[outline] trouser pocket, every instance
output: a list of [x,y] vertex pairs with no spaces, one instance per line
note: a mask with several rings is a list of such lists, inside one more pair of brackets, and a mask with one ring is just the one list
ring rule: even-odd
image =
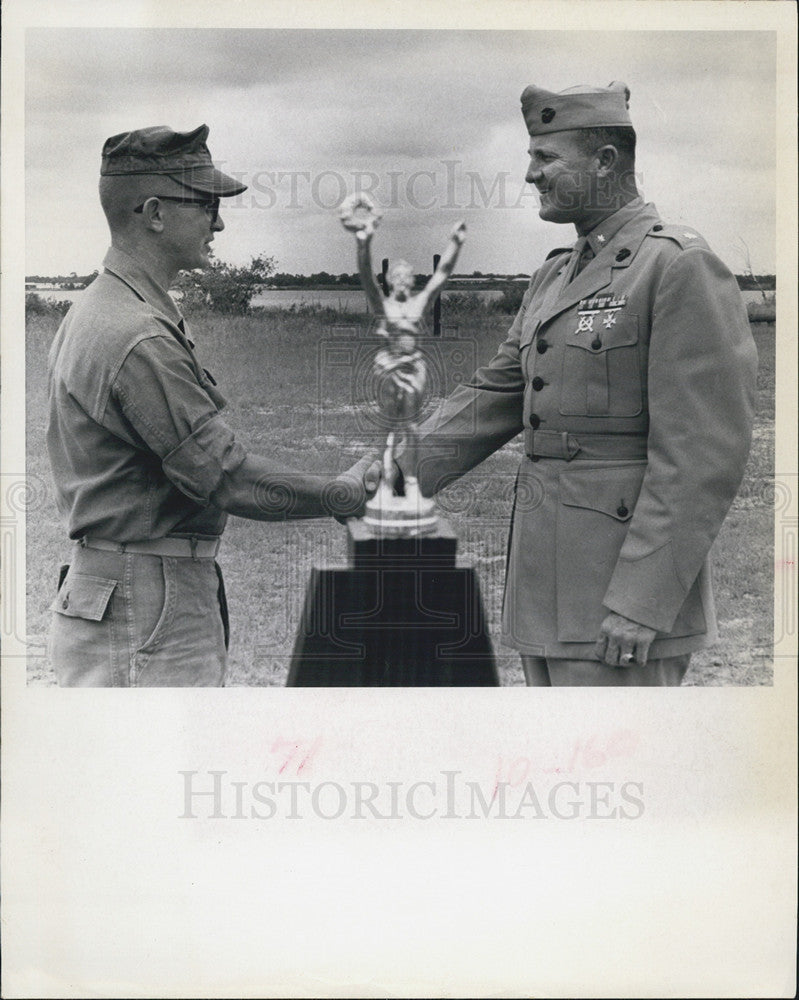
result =
[[50,638],[50,651],[53,667],[60,686],[108,686],[125,682],[119,675],[116,651],[116,642],[119,629],[112,610],[112,598],[119,584],[116,579],[77,572],[74,567],[67,565],[60,568],[58,594],[49,609],[54,612]]
[[215,562],[214,564],[218,580],[218,600],[224,633],[224,639],[225,649],[229,650],[230,632],[229,614],[223,575],[220,565]]
[[136,558],[133,564],[129,616],[134,636],[134,648],[130,664],[130,684],[136,684],[153,656],[167,640],[175,615],[177,600],[176,587],[170,558],[145,556]]
[[158,558],[140,556],[135,558],[131,611],[136,623],[139,646],[133,646],[130,668],[130,685],[153,687],[215,686],[223,683],[226,662],[227,614],[219,571],[212,559]]

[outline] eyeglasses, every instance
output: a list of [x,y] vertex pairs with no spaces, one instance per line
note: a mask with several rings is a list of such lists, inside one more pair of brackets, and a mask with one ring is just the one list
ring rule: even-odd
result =
[[[202,206],[207,214],[211,225],[215,224],[219,218],[220,199],[219,197],[210,200],[183,198],[171,196],[157,195],[150,195],[163,201],[170,201],[176,203]],[[143,202],[132,210],[136,213],[142,213],[145,202]]]

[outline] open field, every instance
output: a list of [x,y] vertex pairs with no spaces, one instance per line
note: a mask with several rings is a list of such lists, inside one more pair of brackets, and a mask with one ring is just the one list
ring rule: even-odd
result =
[[[362,318],[331,310],[299,310],[230,318],[209,314],[190,320],[201,361],[215,376],[229,400],[227,419],[249,447],[289,466],[332,472],[346,468],[381,437],[370,418],[368,373],[375,342]],[[760,356],[758,413],[753,447],[745,482],[717,541],[714,554],[716,594],[722,637],[716,648],[695,655],[686,683],[693,685],[760,685],[772,682],[773,489],[775,344],[773,322],[752,327]],[[312,564],[345,564],[345,529],[335,522],[257,523],[231,517],[220,557],[227,585],[232,631],[229,685],[283,685],[306,586]],[[59,318],[53,314],[30,316],[27,331],[27,445],[30,504],[27,514],[27,619],[30,683],[55,683],[46,655],[45,641],[59,564],[68,558],[69,546],[58,520],[44,445],[46,410],[46,355]],[[505,548],[513,483],[522,443],[518,438],[440,496],[438,505],[459,532],[461,562],[476,567],[504,685],[523,684],[517,654],[498,645]],[[491,355],[509,325],[509,317],[466,304],[446,311],[441,341],[428,341],[432,391],[442,394]]]

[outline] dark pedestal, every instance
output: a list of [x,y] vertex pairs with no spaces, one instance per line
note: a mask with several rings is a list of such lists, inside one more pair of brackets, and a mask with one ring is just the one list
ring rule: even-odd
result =
[[306,594],[303,616],[293,652],[287,686],[498,686],[498,677],[485,623],[477,576],[472,569],[455,566],[456,538],[448,524],[442,521],[437,533],[413,538],[378,538],[359,520],[348,522],[350,568],[313,570]]

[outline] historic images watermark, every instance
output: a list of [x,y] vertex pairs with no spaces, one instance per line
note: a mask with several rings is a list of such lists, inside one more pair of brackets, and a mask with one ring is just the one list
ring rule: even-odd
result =
[[[422,211],[538,208],[538,193],[534,185],[525,180],[526,164],[522,158],[517,168],[486,173],[468,167],[462,160],[442,159],[430,163],[426,169],[406,170],[315,170],[301,168],[251,171],[234,169],[221,161],[219,167],[242,184],[247,185],[247,190],[234,198],[226,199],[225,209],[242,208],[262,210],[283,209],[291,210],[312,209],[327,211],[337,210],[350,193],[367,195],[383,210],[402,209]],[[612,208],[619,195],[592,175],[586,175],[593,186],[592,199],[597,206]],[[555,178],[549,193],[563,208],[575,195],[573,183],[566,184]],[[638,186],[643,185],[643,175],[635,173]]]
[[497,781],[490,789],[476,781],[464,779],[460,770],[442,770],[429,780],[405,781],[250,781],[238,780],[225,770],[180,770],[181,819],[228,820],[266,820],[277,819],[370,820],[493,819],[497,820],[554,819],[637,820],[645,815],[644,784],[638,781],[572,781],[511,783]]

